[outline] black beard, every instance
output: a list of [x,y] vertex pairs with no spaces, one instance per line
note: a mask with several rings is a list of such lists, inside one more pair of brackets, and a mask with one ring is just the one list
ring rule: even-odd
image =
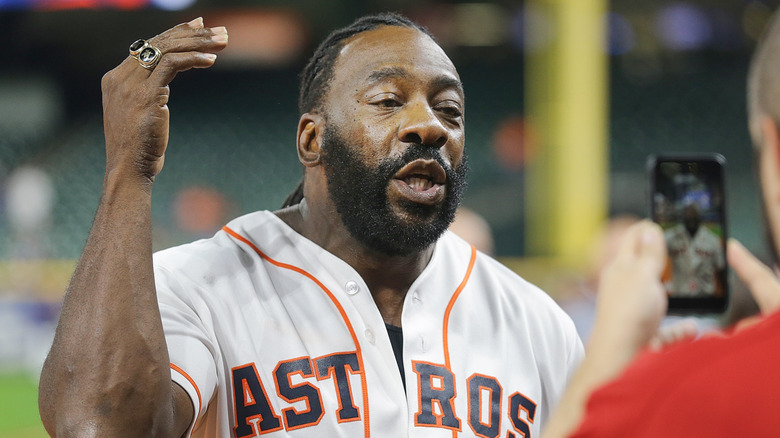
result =
[[694,226],[692,225],[684,224],[685,228],[689,234],[691,238],[693,238],[698,230],[699,229],[699,225],[698,224]]
[[[348,146],[336,128],[327,127],[323,135],[322,162],[327,180],[328,192],[341,219],[351,236],[370,249],[388,256],[402,256],[421,251],[436,241],[447,229],[452,222],[466,185],[467,164],[465,154],[461,163],[454,169],[444,162],[436,147],[411,144],[400,158],[384,158],[376,168],[368,167],[354,149]],[[417,159],[431,159],[437,161],[446,171],[446,194],[443,203],[438,205],[426,205],[405,201],[400,204],[405,216],[403,220],[393,212],[388,200],[387,191],[391,179],[403,166]]]

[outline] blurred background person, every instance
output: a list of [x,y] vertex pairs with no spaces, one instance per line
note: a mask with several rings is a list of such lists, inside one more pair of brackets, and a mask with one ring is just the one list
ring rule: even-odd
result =
[[482,215],[465,206],[460,206],[457,210],[453,223],[449,225],[449,230],[453,232],[466,241],[476,247],[477,250],[489,255],[493,255],[494,251],[494,245],[493,234],[489,224]]
[[685,205],[680,213],[682,218],[681,223],[670,228],[665,231],[665,238],[670,257],[669,261],[671,268],[669,272],[670,277],[665,279],[667,289],[673,291],[676,296],[704,295],[719,295],[723,293],[718,280],[717,273],[725,268],[725,255],[722,250],[722,239],[702,224],[702,213],[698,204],[693,202]]

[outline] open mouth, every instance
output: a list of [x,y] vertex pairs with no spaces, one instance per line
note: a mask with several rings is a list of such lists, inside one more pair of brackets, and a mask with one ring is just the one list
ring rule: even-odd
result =
[[444,197],[446,180],[446,173],[442,166],[434,160],[426,160],[418,159],[406,165],[397,172],[393,178],[394,184],[399,190],[403,196],[412,201],[425,204],[434,204],[442,201]]
[[418,159],[406,165],[397,172],[394,176],[395,179],[403,180],[409,185],[415,187],[419,187],[423,190],[431,187],[436,184],[441,185],[445,184],[446,180],[446,173],[442,166],[434,160],[428,160]]
[[403,179],[404,182],[411,187],[414,191],[424,191],[429,189],[434,186],[434,182],[425,176],[411,176]]

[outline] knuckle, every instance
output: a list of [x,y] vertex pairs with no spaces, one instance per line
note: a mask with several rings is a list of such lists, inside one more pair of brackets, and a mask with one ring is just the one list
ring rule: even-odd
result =
[[205,38],[206,38],[212,35],[213,33],[209,28],[203,27],[199,27],[201,28],[197,28],[191,29],[191,32],[196,36],[201,36]]
[[159,49],[162,53],[166,53],[166,52],[169,48],[169,44],[167,40],[167,39],[160,37],[156,37],[148,41],[150,45]]
[[115,83],[116,69],[112,69],[112,70],[104,74],[101,80],[101,89],[105,91],[112,89]]
[[169,69],[175,66],[176,62],[176,57],[174,54],[168,53],[162,56],[157,66],[155,67],[158,68]]

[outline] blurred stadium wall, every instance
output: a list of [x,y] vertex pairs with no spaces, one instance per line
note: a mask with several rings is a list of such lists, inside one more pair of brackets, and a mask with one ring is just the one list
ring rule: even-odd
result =
[[[231,42],[213,70],[183,73],[172,86],[170,143],[166,165],[156,184],[153,211],[156,249],[210,235],[231,217],[258,209],[276,209],[301,176],[294,147],[297,75],[311,49],[328,31],[370,11],[399,10],[428,26],[459,68],[469,103],[466,121],[471,172],[464,204],[485,218],[494,235],[496,257],[531,280],[557,294],[555,279],[579,267],[526,251],[524,195],[527,169],[543,147],[529,127],[524,100],[524,57],[543,49],[557,36],[555,20],[533,11],[522,1],[303,0],[299,1],[195,0],[0,0],[0,37],[5,42],[0,69],[0,376],[30,376],[32,389],[50,342],[61,298],[88,232],[101,190],[104,158],[99,84],[102,74],[123,60],[131,41],[201,15],[209,26],[227,25]],[[648,1],[614,0],[603,15],[608,66],[608,215],[646,215],[645,161],[648,153],[720,151],[728,160],[729,233],[761,254],[762,234],[744,106],[744,85],[749,54],[777,1],[744,0]],[[29,426],[0,424],[0,437]],[[32,401],[27,416],[38,417]],[[9,385],[1,385],[0,404]]]

